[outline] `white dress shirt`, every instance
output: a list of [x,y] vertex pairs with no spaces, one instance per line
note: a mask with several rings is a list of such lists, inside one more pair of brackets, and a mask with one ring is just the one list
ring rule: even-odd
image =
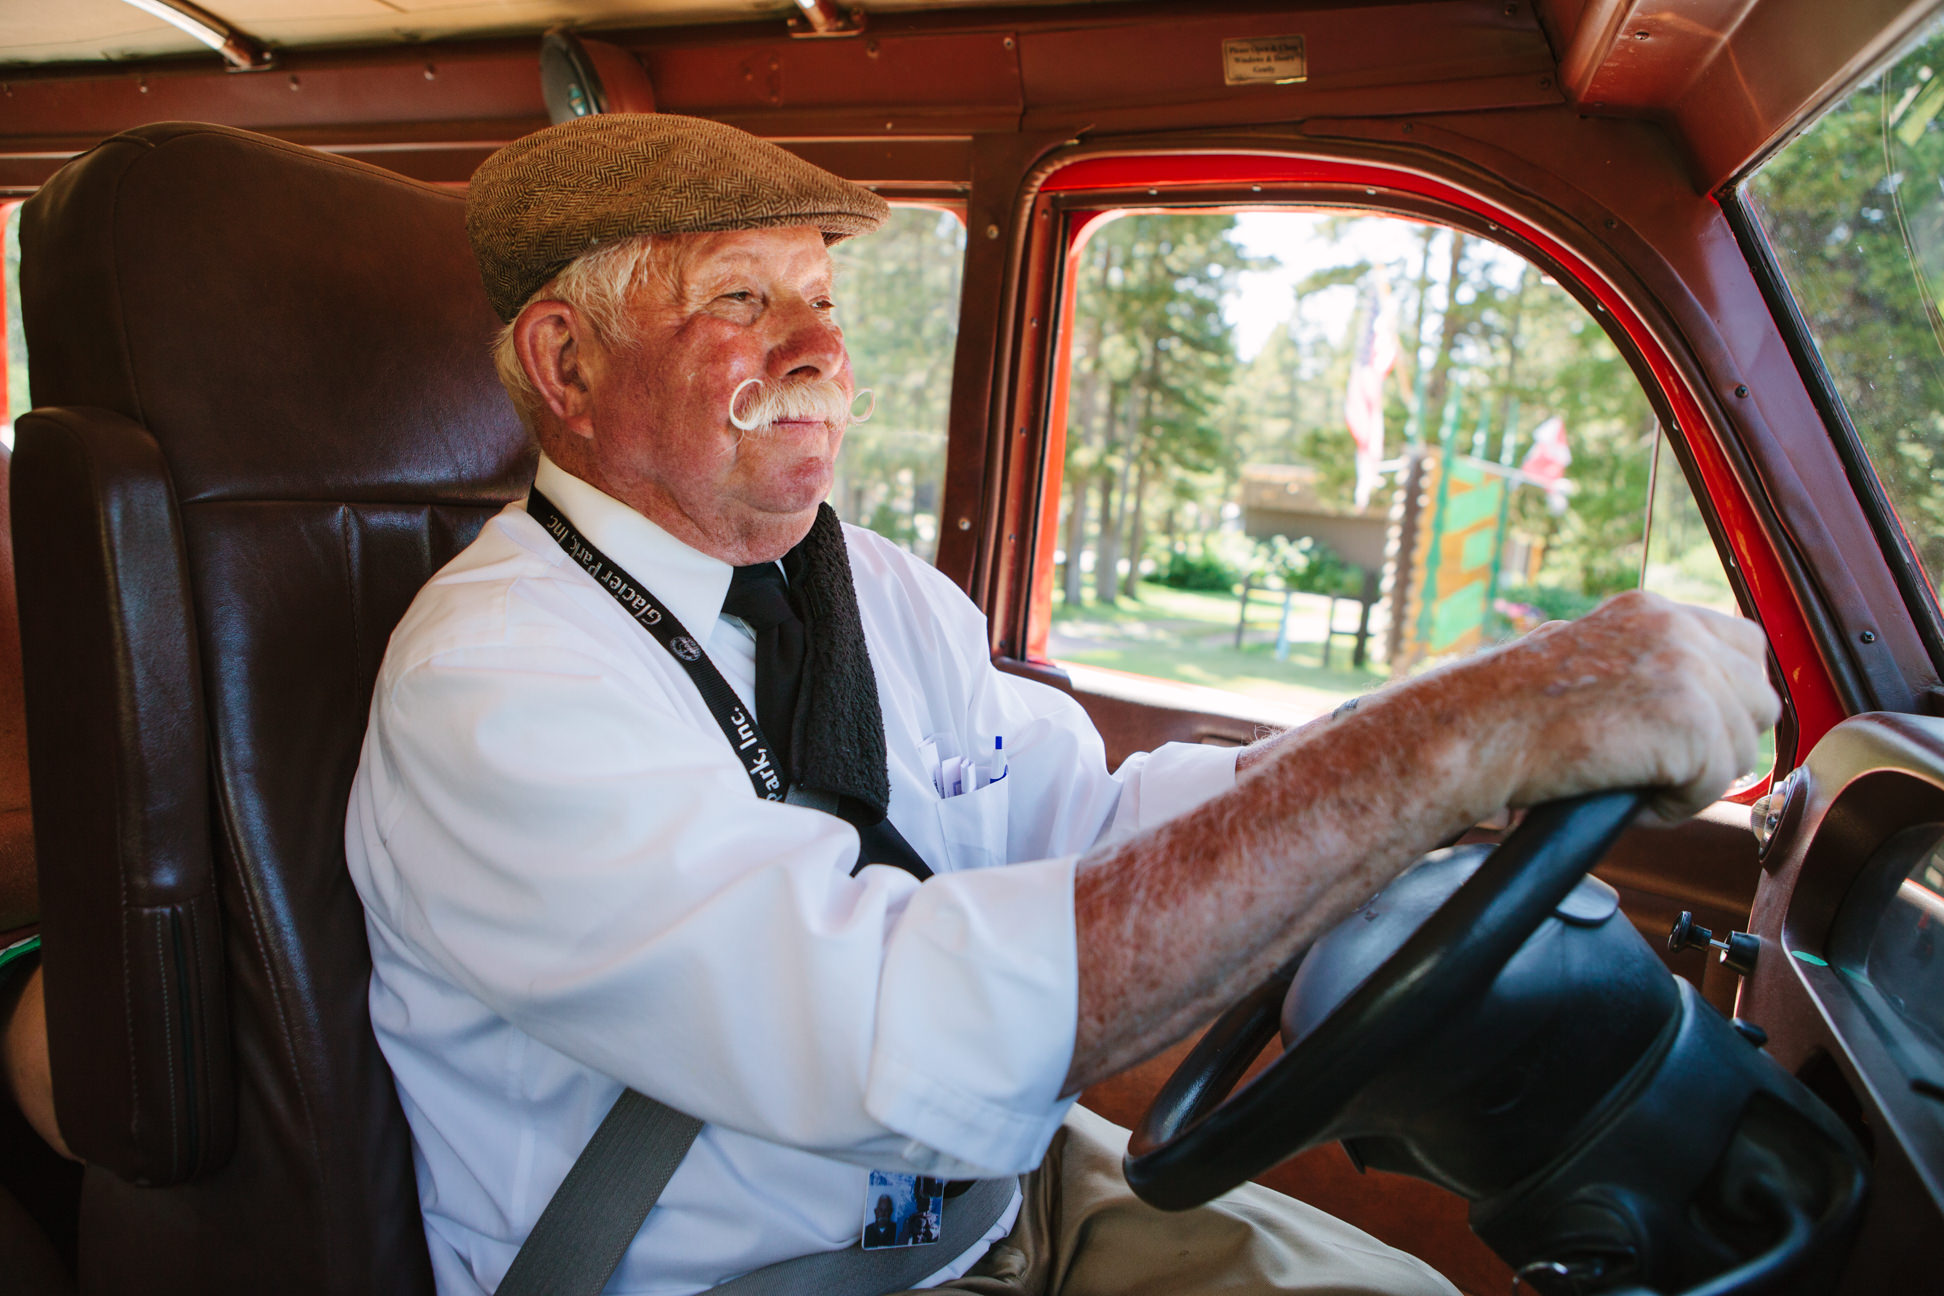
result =
[[[1172,744],[1107,773],[1100,736],[1070,696],[992,668],[982,614],[940,573],[864,529],[844,528],[887,734],[892,821],[937,874],[925,884],[887,865],[850,873],[860,845],[851,825],[816,810],[760,800],[686,672],[515,503],[422,590],[393,634],[377,683],[345,832],[350,871],[365,905],[372,958],[371,1017],[412,1129],[419,1192],[438,1289],[445,1296],[489,1292],[624,1084],[707,1122],[607,1289],[684,1296],[775,1261],[857,1241],[869,1167],[961,1178],[1032,1170],[1063,1117],[1078,1005],[1072,875],[1077,854],[1107,836],[1145,829],[1233,785],[1234,751]],[[680,543],[637,513],[543,460],[535,483],[593,543],[654,593],[699,641],[745,702],[753,696],[754,646],[745,626],[720,614],[732,568]],[[939,734],[976,753],[1003,736],[1009,776],[981,790],[941,800],[919,750]],[[985,1244],[939,1259],[934,1282],[958,1275]],[[1011,1226],[1017,1201],[987,1239]]]

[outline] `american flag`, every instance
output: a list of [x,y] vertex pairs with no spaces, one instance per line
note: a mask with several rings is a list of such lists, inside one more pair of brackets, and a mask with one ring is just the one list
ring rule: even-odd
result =
[[1345,401],[1345,421],[1356,444],[1356,477],[1355,500],[1357,508],[1365,507],[1378,480],[1378,467],[1384,454],[1384,383],[1399,357],[1398,308],[1387,279],[1379,275],[1365,314],[1366,322],[1350,372]]

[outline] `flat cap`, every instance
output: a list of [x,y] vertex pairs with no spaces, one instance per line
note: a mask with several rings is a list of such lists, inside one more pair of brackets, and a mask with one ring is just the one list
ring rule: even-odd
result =
[[677,234],[804,225],[820,228],[827,243],[877,229],[889,208],[877,195],[744,131],[706,119],[659,113],[594,115],[567,120],[517,140],[491,155],[473,175],[468,194],[467,228],[491,305],[502,320],[511,322],[532,295],[575,258],[603,243],[642,234]]

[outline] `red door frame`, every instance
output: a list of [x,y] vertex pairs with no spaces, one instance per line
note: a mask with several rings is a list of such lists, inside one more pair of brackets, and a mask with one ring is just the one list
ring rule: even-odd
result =
[[[1535,258],[1612,318],[1621,343],[1657,387],[1692,462],[1700,490],[1737,562],[1749,602],[1769,635],[1795,716],[1800,754],[1846,714],[1799,593],[1789,582],[1768,525],[1732,464],[1718,427],[1669,346],[1610,278],[1565,242],[1524,217],[1472,191],[1410,169],[1376,162],[1237,151],[1200,153],[1142,153],[1078,158],[1049,172],[1032,197],[1032,228],[1047,229],[1057,195],[1100,195],[1102,207],[1192,202],[1199,196],[1233,207],[1239,188],[1254,202],[1274,206],[1357,206],[1435,220],[1441,208],[1451,223],[1487,230]],[[1059,273],[1028,276],[1021,312],[1034,316],[1015,381],[1023,400],[1038,397],[1046,418],[1033,517],[1014,514],[1036,538],[1028,570],[994,589],[995,639],[1028,657],[1043,659],[1057,521],[1057,501],[1064,448],[1069,330],[1073,307],[1071,266],[1086,219],[1067,221],[1065,248],[1055,248]],[[1036,327],[1041,310],[1061,322],[1056,343]],[[1026,376],[1032,372],[1046,374],[1039,392]]]

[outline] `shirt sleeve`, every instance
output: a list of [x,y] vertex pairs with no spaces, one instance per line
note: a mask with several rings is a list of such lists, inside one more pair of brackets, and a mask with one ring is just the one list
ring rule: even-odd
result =
[[560,644],[476,646],[440,655],[381,680],[366,755],[372,795],[350,830],[367,834],[373,866],[367,903],[412,952],[522,1031],[579,1062],[710,1123],[856,1163],[955,1175],[1023,1172],[1036,1164],[1066,1108],[1059,1094],[1071,1056],[1075,993],[1071,854],[917,882],[903,872],[875,867],[849,877],[858,839],[848,824],[815,811],[757,800],[721,735],[641,673]]
[[1129,757],[1109,773],[1102,739],[1090,716],[1072,695],[1045,683],[1001,671],[983,657],[984,623],[981,615],[963,669],[982,682],[973,692],[966,732],[974,735],[1003,734],[1009,759],[1010,813],[1007,859],[1015,861],[1082,852],[1153,828],[1234,787],[1238,748],[1175,742]]

